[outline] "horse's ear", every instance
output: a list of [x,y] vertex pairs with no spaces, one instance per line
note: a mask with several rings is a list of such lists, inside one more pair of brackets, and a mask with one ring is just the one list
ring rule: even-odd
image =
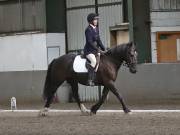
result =
[[130,49],[133,45],[133,42],[132,41],[128,43],[127,45]]

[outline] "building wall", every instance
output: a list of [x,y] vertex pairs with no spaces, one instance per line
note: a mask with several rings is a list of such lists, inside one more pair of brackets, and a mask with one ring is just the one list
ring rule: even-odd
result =
[[[179,92],[180,84],[180,75],[179,77],[180,71],[180,64],[174,64],[176,63],[172,64],[142,64],[138,65],[138,72],[135,74],[131,74],[127,68],[123,67],[121,69],[119,72],[118,77],[116,81],[116,87],[117,87],[127,103],[134,104],[140,104],[149,103],[147,104],[156,103],[162,103],[162,102],[166,103],[171,102],[171,103],[175,103],[180,101],[180,90]],[[110,94],[109,97],[109,102],[117,102],[117,100],[114,95]]]
[[0,50],[0,60],[1,64],[0,67],[0,71],[22,71],[41,70],[46,70],[47,68],[47,59],[46,40],[46,34],[30,34],[26,35],[20,35],[10,36],[0,37],[0,45],[1,43]]
[[121,44],[129,42],[129,31],[117,31],[116,34],[117,44]]
[[[47,69],[48,65],[52,59],[60,56],[65,54],[65,29],[66,31],[65,22],[65,0],[60,1],[56,0],[52,1],[48,0],[4,0],[0,2],[0,66],[0,102],[4,101],[9,103],[10,96],[16,96],[18,101],[33,101],[42,100],[42,92]],[[65,89],[69,87],[65,84],[59,90],[58,95],[61,102],[66,100],[67,102],[69,93],[69,92]],[[56,55],[52,50],[59,51]]]
[[65,53],[65,34],[63,33],[41,33],[37,34],[33,34],[19,35],[10,36],[0,37],[0,45],[1,43],[0,50],[0,60],[1,64],[0,67],[0,71],[23,71],[42,70],[46,70],[47,68],[47,47],[59,47],[60,49],[60,55],[66,54]]
[[66,0],[66,7],[69,8],[82,6],[93,5],[95,4],[95,0],[88,0],[84,1],[80,0]]
[[152,24],[151,25],[151,43],[152,61],[153,63],[157,63],[157,55],[156,38],[156,34],[157,32],[168,31],[180,31],[180,1],[178,0],[151,0],[151,14],[150,12]]
[[[16,71],[4,72],[0,72],[0,103],[9,104],[10,104],[10,98],[12,97],[16,97],[17,101],[17,105],[24,103],[22,104],[28,103],[35,104],[39,102],[44,102],[42,97],[43,93],[44,84],[46,75],[46,70],[42,71],[44,70],[39,71],[35,70],[37,71]],[[58,88],[57,94],[59,102],[68,102],[69,100],[70,86],[65,83]]]
[[177,39],[177,59],[180,63],[180,39]]
[[67,11],[67,30],[68,46],[68,51],[73,50],[83,49],[83,48],[85,44],[85,28],[86,28],[88,24],[87,25],[86,17],[88,14],[89,13],[93,12],[96,10],[93,8],[89,8],[85,9],[71,10]]
[[65,54],[66,45],[65,40],[65,33],[47,33],[46,36],[46,46],[49,47],[59,47],[60,49],[60,56]]
[[[0,102],[9,102],[9,100],[12,96],[16,97],[18,102],[31,102],[42,101],[42,93],[44,85],[45,78],[48,65],[47,61],[48,57],[48,52],[47,47],[59,47],[60,49],[59,55],[65,54],[65,33],[40,33],[38,34],[33,34],[19,35],[0,37],[0,94]],[[58,93],[58,97],[60,102],[68,101],[69,97],[69,87],[67,84],[63,84],[63,86],[59,88]],[[58,57],[60,56],[55,56]]]
[[0,33],[10,33],[15,32],[34,31],[41,31],[45,32],[46,28],[45,4],[45,0],[24,0],[20,1],[16,0],[12,1],[7,0],[9,1],[0,1]]
[[[95,0],[90,1],[86,1],[82,2],[83,1],[77,2],[79,1],[74,2],[73,0],[67,0],[67,25],[68,45],[68,50],[74,50],[83,49],[85,42],[85,37],[84,33],[85,29],[88,25],[87,20],[86,18],[89,13],[94,12],[95,12]],[[106,47],[110,47],[110,32],[109,27],[111,26],[115,26],[123,22],[122,7],[121,0],[102,0],[97,2],[99,5],[98,10],[100,18],[99,21],[99,25],[100,33],[102,41]],[[87,5],[86,6],[88,7],[81,7],[83,6]]]
[[65,6],[66,0],[45,0],[46,2],[46,30],[47,33],[64,33],[66,30],[66,10]]
[[150,63],[151,61],[151,44],[150,33],[151,35],[150,28],[150,5],[149,1],[139,0],[127,0],[128,4],[128,11],[129,29],[130,41],[132,41],[136,44],[137,48],[138,53],[139,51],[138,58],[138,63]]
[[[120,4],[115,5],[107,6],[98,7],[100,8],[98,9],[100,17],[99,22],[99,27],[100,33],[102,40],[102,41],[106,47],[110,47],[110,31],[109,27],[118,25],[122,23],[123,22],[122,5],[122,4],[118,3]],[[120,0],[117,2],[121,2],[121,0]],[[102,4],[105,4],[103,3],[102,2],[101,0],[101,3]],[[103,1],[104,2],[105,2],[107,1]],[[109,2],[111,2],[110,0]]]
[[42,101],[42,95],[44,84],[44,80],[46,75],[46,71],[42,71],[14,71],[4,72],[0,72],[0,103],[6,103],[4,104],[10,103],[10,98],[12,97],[16,97],[17,101],[17,105],[21,103],[36,103]]
[[[179,102],[180,96],[179,87],[180,89],[180,64],[142,64],[138,66],[138,72],[135,74],[131,74],[127,68],[122,67],[119,72],[118,77],[115,83],[117,88],[124,98],[128,104],[136,104],[136,105],[140,104],[163,103],[161,102],[167,103],[169,102],[174,103]],[[11,96],[16,96],[18,104],[20,103],[24,103],[28,102],[33,103],[42,102],[42,95],[46,73],[46,71],[22,71],[18,72],[0,72],[0,102],[9,103]],[[82,101],[95,101],[99,98],[94,91],[88,87],[84,88],[85,89],[80,88],[79,94]],[[65,83],[58,90],[57,95],[58,93],[58,98],[60,102],[67,102],[69,98],[70,87]],[[108,102],[118,102],[115,96],[110,92],[108,99]],[[94,94],[94,96],[90,95]]]

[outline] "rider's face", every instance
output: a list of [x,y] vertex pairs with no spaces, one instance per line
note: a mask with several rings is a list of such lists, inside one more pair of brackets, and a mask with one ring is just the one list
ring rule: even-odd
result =
[[93,21],[93,25],[96,26],[98,25],[98,20],[96,19],[94,20]]

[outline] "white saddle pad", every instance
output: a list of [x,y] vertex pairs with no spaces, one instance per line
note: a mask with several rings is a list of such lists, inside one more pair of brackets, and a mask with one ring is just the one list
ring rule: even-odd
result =
[[80,54],[79,56],[78,54],[75,58],[73,65],[73,67],[74,71],[80,73],[84,73],[88,72],[87,68],[86,67],[86,59],[85,58],[81,58]]

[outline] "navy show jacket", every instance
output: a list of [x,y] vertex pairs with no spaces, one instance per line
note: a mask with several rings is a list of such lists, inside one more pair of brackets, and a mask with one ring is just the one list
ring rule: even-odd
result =
[[101,39],[100,41],[99,31],[97,27],[95,28],[93,28],[93,27],[89,25],[86,29],[85,31],[86,43],[84,49],[84,54],[87,55],[91,53],[96,54],[99,52],[99,48],[104,51],[105,49],[104,44],[103,46]]

